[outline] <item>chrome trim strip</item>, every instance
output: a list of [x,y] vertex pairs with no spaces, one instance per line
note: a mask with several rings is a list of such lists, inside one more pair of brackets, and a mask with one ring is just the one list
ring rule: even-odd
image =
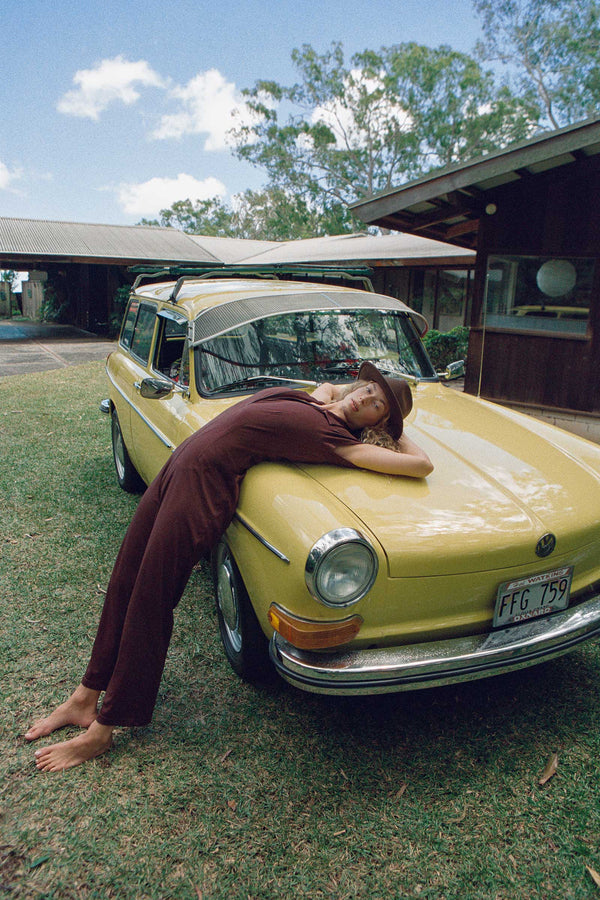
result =
[[131,408],[142,420],[162,443],[172,452],[176,449],[176,446],[163,435],[134,404],[119,386],[111,375],[107,369],[107,374],[110,381],[114,388]]
[[240,513],[236,511],[234,518],[239,521],[241,525],[247,529],[258,541],[282,561],[288,564],[290,563],[289,558],[260,535],[244,518]]
[[531,666],[567,653],[579,644],[600,635],[600,591],[582,604],[553,615],[485,634],[390,648],[317,652],[302,651],[292,646],[275,632],[270,644],[271,658],[280,675],[290,683],[309,692],[347,695],[395,692],[444,685],[496,675]]

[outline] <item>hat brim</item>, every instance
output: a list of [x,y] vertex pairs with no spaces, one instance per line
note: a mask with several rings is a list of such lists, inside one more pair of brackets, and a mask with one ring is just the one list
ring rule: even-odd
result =
[[388,403],[389,413],[388,419],[384,427],[391,435],[395,440],[399,439],[403,431],[404,415],[398,399],[389,385],[387,380],[372,362],[365,361],[361,365],[357,376],[359,380],[373,381],[380,386],[385,396]]

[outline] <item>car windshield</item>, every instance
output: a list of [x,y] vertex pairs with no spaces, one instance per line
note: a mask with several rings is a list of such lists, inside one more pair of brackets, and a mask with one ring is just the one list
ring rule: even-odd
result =
[[232,329],[195,347],[198,388],[204,394],[217,392],[256,389],[289,382],[348,381],[355,377],[361,362],[367,360],[374,362],[384,374],[407,376],[412,379],[435,379],[435,374],[412,321],[405,312],[388,312],[375,310],[292,313],[264,318]]

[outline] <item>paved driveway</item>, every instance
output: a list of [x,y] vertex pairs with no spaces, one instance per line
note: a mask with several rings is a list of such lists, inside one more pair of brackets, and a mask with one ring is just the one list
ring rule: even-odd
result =
[[0,378],[15,375],[56,369],[91,361],[105,359],[116,346],[114,342],[103,340],[92,334],[70,326],[26,321],[18,319],[0,319]]

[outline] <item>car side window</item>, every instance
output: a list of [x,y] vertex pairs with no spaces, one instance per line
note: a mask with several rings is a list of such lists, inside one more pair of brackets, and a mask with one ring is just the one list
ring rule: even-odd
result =
[[187,330],[187,322],[164,317],[159,315],[160,329],[154,356],[154,368],[163,375],[175,381],[187,384],[182,378],[183,361]]
[[134,329],[130,347],[131,353],[144,363],[148,362],[156,318],[156,307],[141,303]]
[[139,307],[139,299],[134,296],[130,300],[122,325],[120,337],[120,344],[127,349],[129,349],[131,345],[131,341]]

